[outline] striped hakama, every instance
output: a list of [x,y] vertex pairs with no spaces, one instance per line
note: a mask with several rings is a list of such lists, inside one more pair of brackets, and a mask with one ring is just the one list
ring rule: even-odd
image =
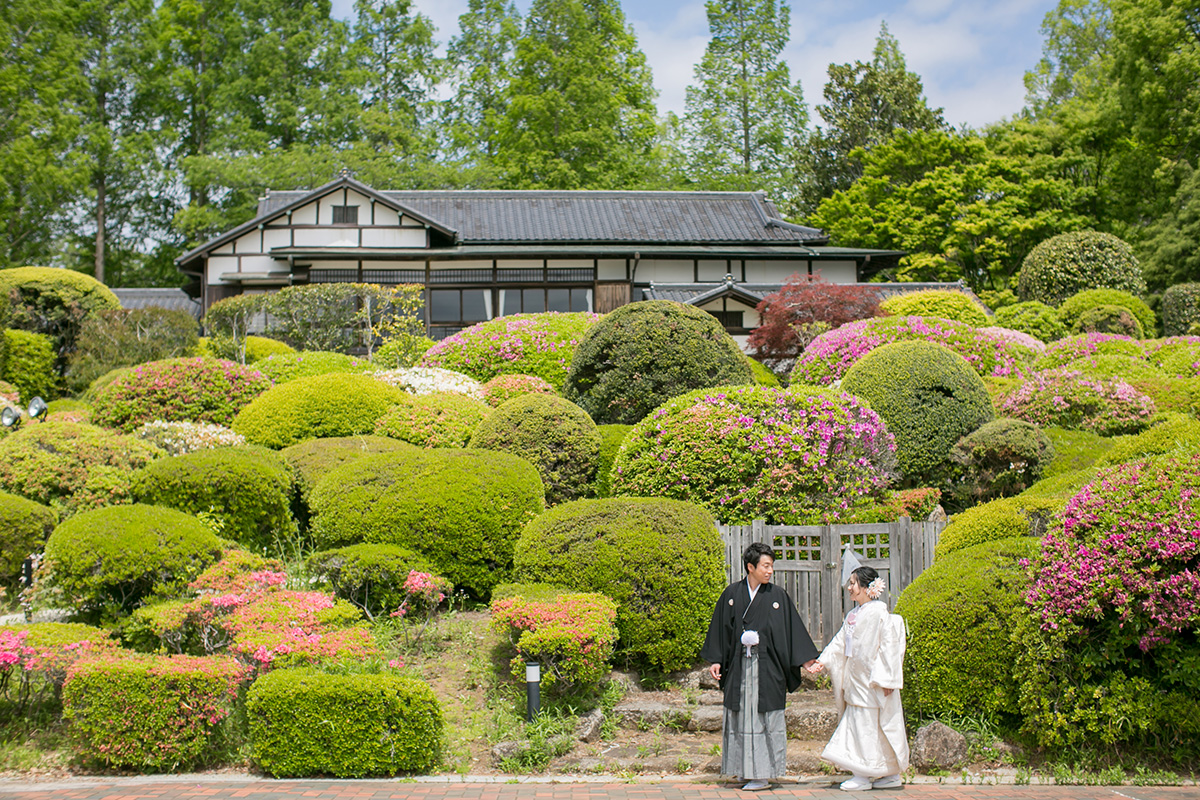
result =
[[742,675],[739,712],[725,707],[724,714],[721,773],[749,780],[766,780],[783,776],[786,771],[787,752],[785,715],[783,709],[759,713],[759,666],[758,647],[754,646],[750,656],[745,656],[744,647],[741,656]]

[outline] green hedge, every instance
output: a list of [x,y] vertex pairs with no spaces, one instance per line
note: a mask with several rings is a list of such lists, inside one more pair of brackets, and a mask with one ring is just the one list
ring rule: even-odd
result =
[[196,518],[172,509],[145,505],[125,505],[97,509],[76,515],[58,526],[46,542],[45,557],[50,566],[52,584],[62,590],[72,607],[88,618],[111,617],[125,614],[149,598],[173,596],[222,556],[221,543],[210,529]]
[[437,697],[428,685],[413,678],[387,674],[334,675],[296,669],[275,670],[255,681],[246,700],[252,759],[265,773],[277,777],[328,775],[344,778],[427,771],[439,764],[443,742],[443,717]]
[[842,381],[842,390],[863,398],[884,421],[896,440],[896,454],[900,470],[908,485],[935,485],[952,472],[949,456],[954,443],[994,418],[993,408],[985,385],[965,358],[944,347],[929,342],[909,341],[885,345],[870,352],[852,366]]
[[46,539],[58,523],[58,516],[53,509],[19,496],[0,491],[0,583],[15,595],[18,590],[24,560],[32,554],[40,552]]
[[4,370],[0,377],[12,384],[19,390],[22,403],[27,404],[35,395],[51,401],[56,395],[55,356],[52,339],[48,336],[21,330],[3,330],[7,355]]
[[341,437],[374,433],[376,421],[394,405],[404,401],[407,392],[366,375],[334,373],[297,379],[269,389],[240,411],[231,426],[251,443],[278,449],[312,438]]
[[1017,653],[1012,634],[1018,618],[1027,613],[1023,595],[1028,583],[1021,561],[1035,556],[1039,540],[1030,536],[988,542],[937,557],[933,564],[902,592],[894,612],[904,617],[908,630],[903,697],[906,712],[926,717],[947,716],[1013,720],[1018,712],[1018,688],[1012,672]]
[[254,361],[254,368],[271,378],[277,385],[301,378],[337,373],[361,373],[374,371],[378,368],[368,360],[330,351],[310,351],[292,352],[273,353]]
[[288,462],[294,471],[301,504],[306,507],[313,487],[332,469],[365,456],[382,453],[404,451],[413,449],[412,445],[391,438],[373,435],[323,438],[310,439],[283,449],[279,452]]
[[462,394],[451,392],[437,392],[423,395],[407,395],[376,422],[376,433],[421,447],[465,447],[480,424],[488,417],[491,410],[488,405]]
[[192,514],[209,513],[222,522],[221,535],[256,551],[268,548],[278,550],[281,543],[289,541],[296,531],[296,523],[292,515],[293,477],[288,463],[276,453],[261,448],[247,447],[224,447],[160,459],[144,467],[132,479],[132,493],[139,503],[167,507]]
[[498,585],[493,589],[492,602],[499,600],[517,597],[533,601],[552,601],[564,594],[571,594],[574,590],[568,587],[545,583],[507,583]]
[[525,394],[505,402],[479,423],[470,440],[470,448],[509,453],[525,459],[537,468],[542,480],[547,504],[552,505],[586,496],[591,492],[598,465],[601,437],[595,424],[586,412],[572,402],[556,396],[540,394]]
[[613,490],[612,474],[614,463],[622,445],[633,426],[613,424],[596,426],[601,438],[597,462],[594,495],[601,498],[611,497]]
[[306,561],[307,572],[330,586],[334,594],[349,601],[374,617],[396,610],[408,595],[403,585],[411,571],[435,573],[435,569],[427,559],[405,548],[389,544],[360,544],[312,554]]
[[309,498],[314,517],[312,531],[318,547],[324,550],[357,543],[384,543],[402,546],[427,557],[440,574],[478,596],[487,597],[492,586],[508,579],[512,563],[513,546],[523,526],[544,509],[544,492],[536,469],[524,459],[505,453],[444,448],[383,454],[356,460],[332,471],[316,485]]
[[951,320],[978,327],[987,326],[990,322],[988,315],[980,305],[962,292],[947,290],[924,290],[895,295],[880,302],[880,308],[885,314],[897,316],[910,316],[933,317]]
[[1079,292],[1092,289],[1115,289],[1141,296],[1147,292],[1142,270],[1129,244],[1110,234],[1093,231],[1079,231],[1057,235],[1040,243],[1031,250],[1024,260],[1018,276],[1018,291],[1022,301],[1036,300],[1055,306]]
[[617,498],[600,500],[582,500],[557,506],[534,520],[522,532],[515,551],[515,572],[520,580],[569,586],[575,591],[598,592],[614,599],[618,605],[619,652],[630,662],[667,671],[690,667],[697,657],[715,601],[725,586],[724,547],[712,516],[701,507],[680,501],[652,498]]
[[936,559],[954,552],[987,542],[1031,535],[1031,520],[1024,511],[1024,504],[1015,498],[1002,498],[975,506],[953,516],[939,538],[935,551]]
[[751,369],[753,383],[757,385],[779,388],[782,386],[780,379],[771,369],[761,362],[751,358],[747,358],[747,362]]
[[994,321],[996,325],[1028,334],[1043,342],[1051,342],[1067,335],[1067,328],[1063,323],[1056,308],[1037,301],[1029,301],[996,309]]
[[1200,323],[1200,283],[1184,283],[1168,287],[1162,296],[1161,305],[1164,335],[1169,337],[1187,335],[1192,325]]
[[565,397],[581,406],[599,424],[635,424],[665,401],[695,389],[715,386],[752,384],[752,371],[738,345],[711,314],[689,305],[664,301],[642,301],[618,308],[592,327],[578,347],[563,393]]
[[[1064,326],[1076,333],[1097,329],[1076,330],[1088,312],[1108,306],[1112,306],[1126,310],[1135,317],[1145,336],[1153,336],[1157,326],[1157,321],[1154,313],[1144,301],[1128,292],[1114,289],[1092,289],[1077,293],[1064,301],[1057,309]],[[1122,333],[1128,335],[1135,335],[1123,330],[1104,330],[1099,332]],[[1141,334],[1134,338],[1144,338]]]
[[11,307],[9,320],[6,326],[49,335],[54,341],[54,349],[59,360],[58,367],[65,366],[65,357],[74,349],[81,322],[93,313],[120,308],[120,302],[108,288],[90,276],[73,270],[44,267],[20,267],[0,270],[0,295],[13,296],[15,300]]
[[1096,460],[1095,467],[1109,466],[1148,457],[1164,455],[1189,455],[1200,451],[1200,420],[1184,414],[1171,414],[1147,430],[1135,435],[1114,437],[1110,448]]
[[951,450],[949,459],[963,468],[954,492],[959,498],[969,504],[1019,493],[1038,480],[1056,456],[1050,438],[1035,426],[1025,421],[1002,417],[987,423],[958,441]]

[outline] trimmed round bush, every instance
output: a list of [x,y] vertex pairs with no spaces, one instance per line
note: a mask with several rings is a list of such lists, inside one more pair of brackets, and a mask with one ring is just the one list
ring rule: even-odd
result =
[[357,543],[395,544],[427,557],[439,574],[480,597],[486,597],[494,584],[506,581],[512,564],[513,546],[523,526],[544,509],[544,492],[537,471],[527,460],[506,453],[442,448],[382,454],[355,460],[329,472],[310,493],[310,506],[315,517],[312,528],[318,548],[326,550]]
[[776,388],[781,388],[782,384],[778,377],[771,369],[761,362],[752,358],[747,358],[751,370],[753,383],[756,385],[765,386]]
[[1111,448],[1095,461],[1096,467],[1105,467],[1148,457],[1167,455],[1191,455],[1200,452],[1200,420],[1186,414],[1168,414],[1166,418],[1139,434],[1114,438]]
[[413,446],[395,439],[379,436],[351,436],[310,439],[283,449],[279,452],[294,469],[296,483],[301,501],[306,505],[312,489],[326,474],[335,468],[349,462],[369,455],[410,450]]
[[297,529],[291,511],[293,483],[291,471],[286,461],[276,453],[261,448],[226,447],[160,459],[139,470],[133,477],[132,492],[137,501],[144,504],[172,508],[192,514],[208,513],[221,522],[221,535],[254,550],[269,548],[278,550],[281,542],[287,542]]
[[0,332],[5,340],[7,353],[3,377],[19,391],[21,402],[27,404],[34,396],[40,396],[45,400],[51,400],[57,395],[53,341],[49,336],[26,331],[9,329]]
[[118,367],[98,377],[89,384],[88,388],[79,395],[79,399],[89,405],[89,406],[95,402],[95,398],[109,385],[114,381],[132,371],[133,367]]
[[161,450],[132,436],[120,434],[87,424],[51,420],[42,423],[24,425],[20,430],[0,440],[0,489],[55,508],[65,515],[84,509],[129,502],[132,473],[162,455]]
[[58,522],[58,516],[52,508],[13,494],[0,491],[0,583],[14,591],[22,577],[23,562],[28,556],[41,551],[43,544]]
[[1145,343],[1145,351],[1148,359],[1169,375],[1186,378],[1200,376],[1200,337],[1186,337],[1182,336],[1149,341]]
[[143,425],[134,431],[134,435],[172,455],[178,455],[220,447],[240,447],[246,444],[244,437],[223,426],[205,423],[173,422],[155,421]]
[[1188,333],[1191,326],[1200,323],[1200,283],[1183,283],[1168,287],[1162,295],[1161,308],[1164,334],[1169,337],[1182,336]]
[[1006,342],[1002,338],[982,333],[974,327],[952,321],[918,317],[883,317],[853,322],[824,333],[811,342],[797,360],[791,376],[791,382],[815,385],[828,385],[843,378],[851,366],[869,352],[885,344],[907,341],[918,341],[939,344],[963,356],[980,376],[1006,377],[1023,375],[1026,362],[1032,359],[1033,353],[1025,348]]
[[578,406],[560,397],[539,394],[520,396],[506,402],[497,408],[479,424],[470,440],[470,448],[509,453],[525,459],[536,467],[542,479],[547,504],[551,505],[585,496],[590,492],[597,469],[601,437],[593,420]]
[[151,597],[170,597],[179,593],[206,568],[219,560],[222,553],[221,543],[213,532],[195,517],[169,508],[145,505],[123,505],[86,511],[66,520],[53,531],[46,543],[45,558],[49,564],[52,584],[61,590],[72,607],[87,617],[125,615]]
[[297,379],[269,389],[240,411],[232,423],[232,429],[244,436],[249,443],[279,449],[313,438],[342,437],[374,433],[376,421],[393,406],[404,401],[406,394],[403,390],[388,385],[368,375],[335,373]]
[[1142,325],[1132,312],[1125,308],[1113,305],[1103,305],[1085,310],[1080,316],[1072,328],[1074,334],[1094,332],[1118,334],[1140,339],[1145,335]]
[[1112,234],[1090,231],[1079,231],[1057,235],[1040,243],[1031,250],[1024,260],[1018,276],[1018,293],[1023,301],[1037,300],[1058,307],[1064,300],[1085,290],[1098,289],[1114,289],[1140,296],[1147,292],[1142,269],[1130,245]]
[[1063,369],[1080,371],[1088,377],[1104,379],[1121,378],[1131,383],[1135,381],[1161,381],[1169,378],[1165,372],[1148,361],[1134,356],[1116,355],[1094,355],[1071,361],[1062,367]]
[[612,496],[612,482],[615,460],[628,434],[633,427],[628,425],[599,425],[597,429],[601,437],[600,447],[598,455],[594,495],[603,498]]
[[[1124,309],[1136,319],[1140,328],[1145,334],[1152,337],[1156,329],[1157,321],[1154,313],[1144,301],[1128,292],[1112,289],[1093,289],[1080,292],[1066,299],[1057,310],[1064,325],[1076,333],[1094,331],[1098,332],[1121,333],[1139,338],[1143,336],[1116,330],[1109,331],[1087,328],[1077,330],[1088,312],[1108,306]],[[1108,311],[1107,316],[1112,316],[1114,312]]]
[[1145,351],[1141,343],[1131,337],[1122,335],[1098,333],[1087,333],[1069,337],[1053,342],[1047,346],[1046,351],[1033,362],[1032,370],[1036,371],[1060,367],[1082,358],[1103,355],[1118,355],[1142,359],[1145,355]]
[[509,400],[521,395],[532,394],[539,394],[556,395],[557,391],[550,383],[536,376],[526,375],[510,375],[506,374],[493,377],[484,384],[484,399],[487,404],[493,407],[498,406]]
[[255,363],[273,356],[279,356],[296,352],[291,346],[283,342],[271,338],[251,335],[246,337],[245,346],[246,363]]
[[422,367],[412,367],[387,370],[373,373],[373,377],[391,386],[399,388],[411,394],[420,395],[439,393],[455,393],[464,395],[483,402],[484,396],[483,384],[466,374],[440,368]]
[[1050,438],[1056,454],[1055,458],[1043,474],[1043,478],[1035,486],[1044,483],[1046,479],[1065,473],[1073,472],[1093,466],[1097,459],[1112,447],[1113,439],[1103,437],[1089,430],[1070,430],[1055,426],[1040,426],[1041,430]]
[[949,456],[954,443],[993,418],[992,404],[984,383],[965,358],[942,346],[927,342],[910,341],[891,344],[872,350],[850,368],[842,382],[842,390],[863,398],[883,420],[896,441],[896,455],[900,471],[910,485],[933,485],[951,472]]
[[1005,415],[1024,420],[1036,425],[1090,430],[1103,436],[1136,433],[1146,428],[1156,409],[1152,400],[1127,383],[1118,379],[1101,380],[1089,379],[1082,372],[1066,369],[1054,369],[1032,374],[1023,385],[1002,397],[997,404],[998,410]]
[[726,524],[745,524],[759,517],[773,524],[809,524],[835,519],[839,513],[867,497],[881,497],[895,473],[894,441],[877,414],[852,395],[796,385],[786,390],[749,385],[696,390],[666,403],[630,431],[615,462],[612,491],[617,495],[668,497],[697,503]]
[[461,394],[443,392],[423,395],[408,395],[377,420],[375,430],[378,435],[397,439],[421,447],[465,447],[480,424],[492,410],[483,403]]
[[164,360],[139,365],[118,376],[96,394],[93,403],[93,420],[95,424],[131,432],[144,424],[155,420],[209,423],[228,426],[243,407],[271,386],[270,379],[255,370],[231,362],[196,357]]
[[1063,323],[1056,308],[1037,301],[1028,301],[997,309],[994,320],[996,325],[1024,332],[1045,343],[1060,339],[1067,335],[1067,327]]
[[977,329],[980,334],[988,336],[1009,345],[1014,345],[1024,348],[1035,355],[1045,351],[1045,343],[1028,334],[1021,331],[995,326],[986,326]]
[[306,560],[307,573],[330,585],[336,596],[347,600],[362,609],[372,618],[395,611],[407,597],[405,582],[411,571],[432,573],[436,571],[427,559],[405,548],[389,544],[360,544],[316,553]]
[[55,343],[54,348],[58,356],[64,356],[73,350],[80,323],[88,315],[105,310],[121,308],[119,300],[107,287],[89,275],[71,270],[45,267],[21,267],[0,270],[0,295],[14,297],[6,327],[18,328],[51,336]]
[[950,320],[977,327],[989,325],[989,316],[980,305],[962,292],[947,290],[924,290],[894,295],[880,302],[880,308],[884,313],[894,316],[909,316],[932,317]]
[[1033,425],[1022,420],[1002,418],[987,423],[958,441],[951,450],[949,459],[962,467],[962,473],[955,493],[972,503],[1019,493],[1040,479],[1047,466],[1054,460],[1055,454],[1050,438]]
[[580,312],[574,313],[544,312],[546,313],[508,315],[471,326],[437,343],[427,351],[419,365],[427,367],[439,367],[468,374],[482,382],[502,374],[521,374],[537,376],[546,381],[558,391],[564,386],[576,349],[588,331],[601,317],[596,314]]
[[1031,535],[1031,522],[1024,510],[1026,504],[1014,498],[1002,498],[980,504],[953,516],[939,537],[935,550],[935,561],[951,553],[988,542]]
[[395,775],[400,772],[425,772],[440,762],[444,723],[439,699],[428,685],[414,678],[392,674],[331,674],[300,669],[281,669],[260,677],[250,688],[246,702],[251,758],[264,772],[275,777],[298,777],[330,775],[340,778]]
[[752,384],[752,374],[746,358],[734,340],[712,315],[693,306],[665,301],[643,301],[620,307],[595,324],[580,344],[564,389],[564,396],[582,407],[599,424],[634,424],[669,399],[696,389],[716,386]]
[[254,361],[254,368],[266,375],[277,385],[301,378],[334,373],[355,373],[372,372],[378,368],[368,360],[357,358],[337,352],[323,351],[312,351],[296,352],[289,350],[281,353],[268,355]]
[[516,574],[521,580],[569,586],[575,591],[598,592],[617,601],[618,650],[628,662],[667,671],[691,667],[697,657],[715,602],[725,585],[724,546],[709,512],[693,504],[658,498],[616,498],[576,501],[553,508],[531,522],[521,534],[516,550]]
[[1014,718],[1018,712],[1018,688],[1011,671],[1018,649],[1011,639],[1012,631],[1026,611],[1023,594],[1028,584],[1022,562],[1037,553],[1037,538],[1019,537],[987,542],[946,554],[939,553],[933,564],[902,592],[894,611],[904,617],[909,630],[904,666],[904,700],[906,710],[926,716],[967,715]]

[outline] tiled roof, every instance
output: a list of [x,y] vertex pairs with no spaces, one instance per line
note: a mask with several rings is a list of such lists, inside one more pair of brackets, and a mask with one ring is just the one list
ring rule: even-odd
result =
[[152,307],[157,307],[172,310],[184,310],[199,319],[201,312],[200,304],[186,294],[183,289],[165,288],[115,288],[111,290],[117,297],[123,309],[134,309]]
[[[712,282],[708,283],[664,284],[653,284],[644,291],[646,299],[669,300],[684,303],[703,302],[710,295],[720,296],[720,289],[731,286],[746,294],[757,296],[760,299],[782,288],[782,284],[764,284],[735,282],[731,284]],[[883,298],[899,294],[931,289],[961,291],[973,300],[982,304],[970,288],[960,281],[951,283],[867,283],[847,284],[861,291],[875,291]]]

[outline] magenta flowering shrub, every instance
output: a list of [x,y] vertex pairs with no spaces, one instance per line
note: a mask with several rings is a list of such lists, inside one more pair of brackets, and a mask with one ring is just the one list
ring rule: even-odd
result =
[[511,664],[513,678],[522,678],[525,663],[536,662],[543,666],[542,683],[548,690],[557,691],[594,684],[607,676],[617,639],[616,621],[617,603],[599,593],[567,593],[545,601],[514,597],[493,601],[491,606],[492,628],[506,637],[514,654]]
[[1051,369],[1030,375],[1022,385],[998,398],[996,405],[1000,414],[1029,422],[1035,425],[1090,430],[1103,436],[1137,433],[1145,428],[1156,409],[1153,401],[1129,384],[1119,379],[1093,379],[1074,369]]
[[1027,333],[1022,331],[1009,328],[994,326],[976,328],[979,333],[995,338],[1008,344],[1024,347],[1037,354],[1044,352],[1047,344]]
[[1140,341],[1124,335],[1101,333],[1088,333],[1072,336],[1050,343],[1033,364],[1033,370],[1044,370],[1062,366],[1082,358],[1097,355],[1117,355],[1144,358],[1145,351]]
[[774,524],[800,524],[833,520],[864,499],[881,498],[896,473],[895,441],[877,414],[852,395],[797,385],[787,390],[761,386],[734,386],[697,390],[668,401],[631,429],[616,459],[612,478],[614,495],[676,498],[702,505],[724,523],[741,525],[761,517]]
[[106,630],[76,623],[35,623],[26,625],[13,625],[0,627],[0,690],[4,697],[22,709],[32,701],[44,700],[62,687],[70,667],[81,659],[115,652],[119,647]]
[[427,618],[433,614],[446,597],[446,591],[450,586],[449,582],[445,579],[427,572],[411,570],[405,580],[401,588],[405,598],[390,616],[398,618],[416,619]]
[[965,324],[936,318],[912,317],[883,317],[852,322],[822,334],[812,341],[797,360],[791,378],[792,383],[827,385],[842,378],[848,369],[865,354],[882,345],[901,341],[920,340],[941,344],[964,357],[980,376],[1020,376],[1033,355],[1029,349]]
[[98,393],[94,401],[92,423],[131,432],[146,423],[156,421],[206,423],[229,426],[239,411],[272,385],[271,380],[260,372],[231,362],[200,357],[151,362],[134,367],[114,380]]
[[573,313],[545,312],[547,313],[510,315],[474,325],[436,344],[427,351],[419,366],[439,367],[464,373],[483,382],[501,374],[520,374],[537,376],[548,382],[557,392],[562,389],[576,348],[589,328],[601,318],[599,314],[581,312]]
[[555,388],[547,381],[537,376],[513,374],[505,374],[495,376],[484,384],[484,400],[491,406],[496,407],[515,397],[526,394],[557,394]]

